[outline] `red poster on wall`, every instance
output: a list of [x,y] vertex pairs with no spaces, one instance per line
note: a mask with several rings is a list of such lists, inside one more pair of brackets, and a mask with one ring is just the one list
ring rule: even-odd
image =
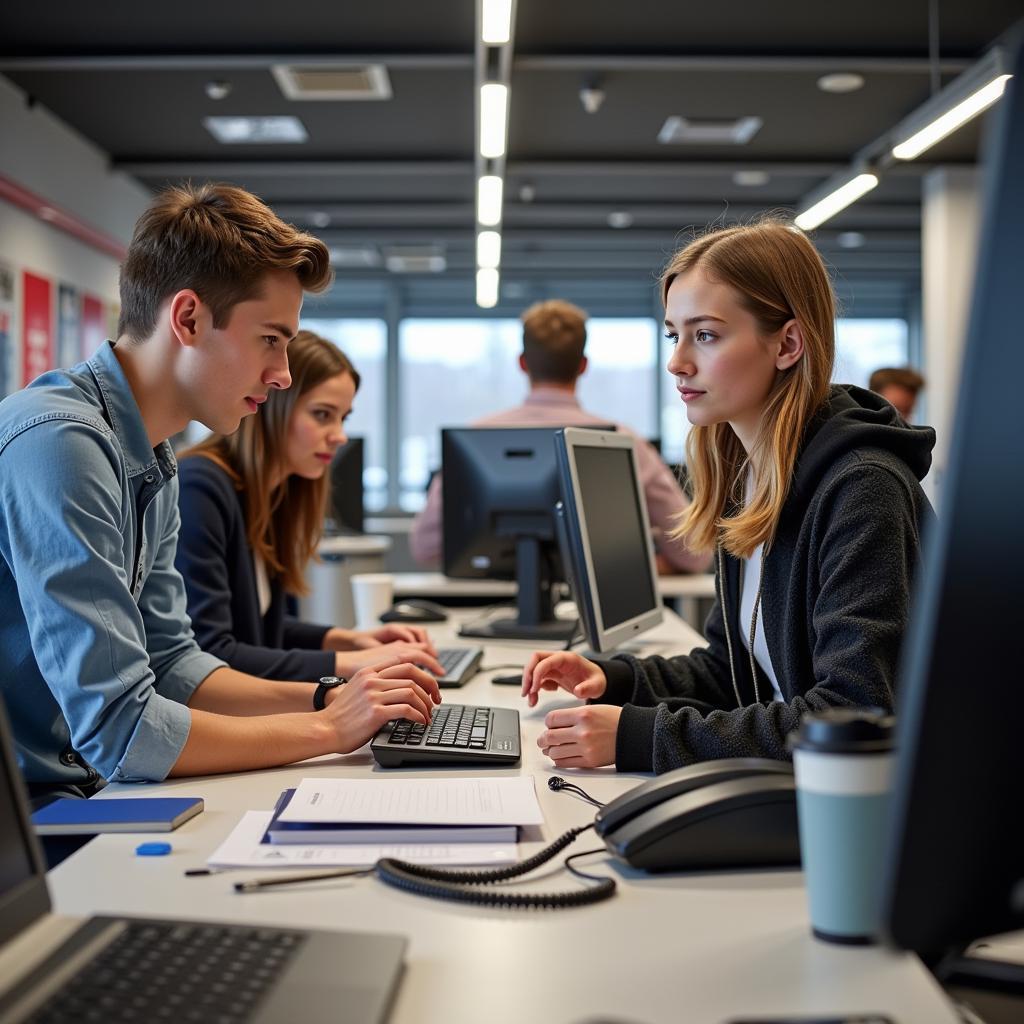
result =
[[23,275],[22,361],[22,385],[26,385],[54,365],[54,337],[51,281],[25,271]]
[[102,301],[86,293],[83,297],[81,316],[81,359],[88,359],[98,348],[106,338],[104,309]]

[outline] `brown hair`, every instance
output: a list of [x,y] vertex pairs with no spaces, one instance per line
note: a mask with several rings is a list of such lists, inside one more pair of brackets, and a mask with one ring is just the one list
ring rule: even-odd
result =
[[896,386],[904,388],[916,396],[925,385],[924,375],[909,367],[903,368],[880,368],[872,373],[869,380],[869,389],[874,392],[879,392],[883,389],[892,386]]
[[[694,501],[680,519],[675,534],[696,550],[711,550],[718,542],[735,557],[748,558],[760,543],[770,545],[793,475],[796,458],[807,425],[826,400],[833,368],[835,300],[828,274],[818,252],[802,232],[784,221],[768,219],[758,224],[714,230],[694,239],[671,259],[661,278],[663,300],[676,277],[698,268],[709,279],[731,286],[743,307],[755,317],[761,335],[777,333],[789,320],[797,320],[803,332],[804,354],[795,365],[778,372],[749,457],[728,423],[692,427],[687,440],[687,470],[693,483]],[[750,465],[754,469],[753,492],[748,504],[742,505],[745,476]]]
[[221,328],[228,322],[233,305],[258,296],[262,277],[270,270],[293,271],[305,291],[318,292],[328,287],[332,279],[327,247],[318,239],[281,221],[259,198],[236,186],[209,183],[198,186],[174,186],[161,193],[138,221],[120,272],[121,310],[117,332],[139,342],[154,332],[159,308],[166,298],[183,289],[193,289],[212,311],[214,327]]
[[301,330],[287,347],[292,384],[287,390],[272,389],[259,412],[244,419],[236,432],[229,435],[213,435],[182,454],[181,458],[205,456],[226,470],[245,499],[248,541],[253,551],[265,562],[269,577],[279,577],[285,590],[300,595],[309,591],[304,579],[305,568],[313,556],[322,532],[329,483],[327,473],[316,481],[288,475],[271,487],[269,482],[281,473],[291,416],[301,395],[338,374],[350,374],[358,390],[361,378],[349,359],[335,345],[310,331]]
[[531,380],[535,382],[571,383],[578,377],[586,339],[586,312],[565,300],[549,300],[534,304],[521,315],[523,326],[523,354]]

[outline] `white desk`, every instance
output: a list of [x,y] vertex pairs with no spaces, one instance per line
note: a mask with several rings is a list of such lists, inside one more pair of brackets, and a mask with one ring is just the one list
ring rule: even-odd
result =
[[[405,969],[390,1024],[574,1024],[619,1019],[635,1024],[716,1024],[738,1016],[885,1011],[900,1024],[956,1024],[957,1019],[930,976],[915,958],[878,949],[833,947],[810,937],[800,873],[775,871],[649,877],[619,866],[601,852],[579,865],[618,878],[620,890],[610,901],[584,908],[556,911],[505,911],[429,901],[388,887],[374,879],[337,880],[238,896],[232,890],[233,881],[254,876],[249,871],[185,879],[183,869],[200,866],[248,808],[270,808],[280,791],[304,776],[382,774],[365,751],[290,767],[232,776],[173,781],[147,789],[154,793],[204,796],[206,811],[169,836],[175,851],[167,858],[135,858],[138,836],[101,835],[58,867],[48,877],[60,913],[121,912],[222,919],[242,922],[397,932],[411,939]],[[516,688],[491,685],[483,674],[448,699],[520,707],[524,753],[522,765],[509,773],[532,773],[546,818],[545,841],[589,820],[593,810],[572,796],[550,792],[545,781],[554,772],[535,744],[545,712],[560,701],[550,694],[534,712],[522,705]],[[639,777],[600,770],[565,772],[599,799],[608,800],[634,785]],[[652,653],[680,653],[699,641],[699,636],[672,614],[651,637]],[[557,892],[580,884],[563,870],[545,868],[526,887]],[[525,660],[529,644],[489,645],[484,664]],[[566,851],[594,849],[601,843],[588,833]],[[140,787],[111,786],[104,796],[138,795]],[[450,624],[434,633],[441,642],[451,637]],[[539,843],[523,843],[523,855],[535,852]]]
[[[438,572],[393,573],[395,598],[414,596],[439,599],[448,598],[479,598],[482,602],[516,597],[516,583],[511,581],[460,579],[449,578]],[[699,574],[658,576],[657,581],[660,597],[677,601],[677,609],[685,620],[695,628],[699,626],[697,599],[716,597],[714,573]]]

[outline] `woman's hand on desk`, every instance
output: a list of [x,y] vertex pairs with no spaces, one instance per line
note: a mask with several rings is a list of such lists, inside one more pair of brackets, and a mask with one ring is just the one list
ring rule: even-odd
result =
[[445,676],[445,671],[425,644],[398,641],[372,647],[363,650],[338,652],[335,656],[335,674],[348,677],[354,676],[359,670],[369,666],[407,662],[424,668],[438,676]]
[[560,768],[593,768],[615,763],[617,729],[622,708],[610,705],[587,705],[582,707],[556,709],[550,712],[545,719],[546,728],[537,741],[539,748]]
[[365,650],[398,641],[424,645],[423,649],[435,657],[437,652],[424,627],[398,623],[390,623],[373,630],[363,631],[344,629],[338,627],[330,628],[324,638],[322,649],[340,651]]
[[411,664],[390,658],[381,663],[361,669],[344,685],[328,691],[325,709],[318,714],[324,715],[336,731],[339,752],[347,753],[363,745],[389,720],[404,718],[427,725],[430,721],[433,705],[441,703],[441,696],[436,679],[427,672]]
[[534,653],[524,669],[522,691],[531,708],[537,704],[539,691],[563,689],[579,698],[590,700],[599,698],[605,691],[607,683],[603,670],[597,665],[572,652],[548,652],[540,651]]

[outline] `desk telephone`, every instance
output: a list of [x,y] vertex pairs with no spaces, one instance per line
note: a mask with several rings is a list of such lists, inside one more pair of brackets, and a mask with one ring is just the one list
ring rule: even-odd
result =
[[762,758],[739,758],[697,763],[651,779],[602,807],[595,818],[595,830],[612,854],[636,868],[651,872],[677,870],[714,870],[726,868],[799,866],[800,861],[794,777],[791,764]]

